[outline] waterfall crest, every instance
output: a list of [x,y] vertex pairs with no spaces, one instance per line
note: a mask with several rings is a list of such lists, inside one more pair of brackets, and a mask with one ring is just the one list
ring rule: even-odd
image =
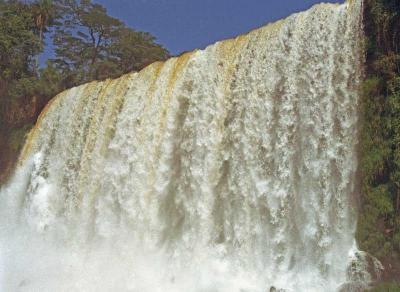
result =
[[140,72],[129,74],[117,79],[85,84],[58,94],[42,113],[25,146],[14,178],[1,190],[0,272],[2,290],[7,291],[252,291],[266,292],[272,286],[289,291],[335,291],[346,280],[346,271],[354,245],[355,213],[353,199],[356,195],[359,89],[362,72],[361,27],[361,0],[341,5],[322,4],[246,34],[166,61],[152,64]]

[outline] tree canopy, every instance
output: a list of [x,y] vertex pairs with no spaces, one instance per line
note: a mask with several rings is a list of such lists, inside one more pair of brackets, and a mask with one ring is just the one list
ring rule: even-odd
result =
[[365,0],[364,23],[366,36],[366,79],[363,84],[362,101],[363,126],[360,139],[360,167],[362,187],[362,198],[356,237],[361,249],[369,252],[379,258],[385,265],[385,274],[388,279],[392,276],[400,281],[400,0]]
[[[104,7],[89,0],[0,0],[0,183],[10,174],[24,140],[24,136],[31,127],[42,109],[50,99],[62,90],[93,80],[117,77],[127,72],[140,70],[149,63],[167,58],[169,55],[167,50],[155,42],[155,38],[149,33],[138,31],[126,26],[123,22],[108,15]],[[54,49],[54,58],[46,61],[45,65],[40,66],[39,57],[48,48]]]
[[56,30],[54,38],[56,57],[51,61],[57,69],[74,82],[85,82],[96,79],[113,78],[125,73],[139,70],[150,63],[167,58],[169,53],[161,46],[155,43],[155,38],[148,33],[136,31],[127,27],[119,20],[108,15],[105,8],[88,0],[82,0],[78,2],[73,0],[60,0],[56,2],[58,10],[62,12],[62,16]]
[[[0,0],[0,117],[3,125],[11,126],[16,123],[10,113],[16,114],[10,108],[28,104],[35,99],[38,112],[48,100],[62,90],[88,81],[114,78],[131,71],[137,71],[155,61],[166,59],[169,55],[167,50],[155,42],[155,37],[146,32],[137,31],[127,26],[121,21],[109,15],[104,7],[89,0],[37,0],[33,1],[11,0]],[[53,42],[49,44],[54,50],[55,56],[47,61],[45,66],[39,67],[39,56],[46,48],[45,40]]]

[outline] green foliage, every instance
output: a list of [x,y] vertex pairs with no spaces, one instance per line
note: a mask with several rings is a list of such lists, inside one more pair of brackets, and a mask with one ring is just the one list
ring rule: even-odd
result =
[[400,292],[400,284],[394,282],[392,283],[383,283],[379,285],[371,290],[369,291],[374,292]]
[[[167,50],[155,43],[155,38],[148,33],[136,31],[127,27],[119,20],[108,15],[105,8],[88,0],[39,0],[33,1],[11,0],[2,1],[0,5],[0,122],[11,124],[6,117],[11,108],[29,103],[35,95],[41,108],[52,97],[61,91],[88,81],[114,78],[131,71],[136,71],[155,61],[163,60],[169,56]],[[54,30],[53,41],[56,55],[53,60],[48,60],[44,68],[38,69],[38,56],[44,49],[45,34],[50,34]]]
[[0,2],[0,95],[0,114],[4,112],[9,104],[21,96],[17,95],[26,89],[27,85],[29,79],[35,76],[34,56],[40,53],[40,48],[35,31],[35,27],[32,13],[28,4],[24,4],[17,1]]
[[[56,10],[52,0],[38,0],[32,4],[32,10],[37,30],[39,31],[39,43],[42,49],[44,46],[44,33],[47,32],[47,27],[57,18],[56,14]],[[36,68],[39,69],[39,57],[37,54],[36,59]]]
[[[47,66],[40,70],[40,79],[36,82],[38,82],[36,87],[38,88],[36,94],[43,97],[42,103],[46,103],[49,99],[53,97],[59,92],[68,88],[68,84],[64,84],[65,77],[63,77],[55,67],[53,63],[47,60]],[[73,86],[73,84],[70,85]]]
[[121,28],[114,37],[112,42],[109,47],[110,56],[113,61],[118,67],[123,72],[137,71],[148,65],[156,60],[163,60],[169,56],[168,52],[162,47],[156,44],[155,43],[155,38],[150,34],[146,32],[137,32],[128,28]]
[[94,80],[117,77],[127,72],[140,70],[145,66],[155,61],[165,59],[168,55],[167,51],[162,47],[154,42],[154,37],[147,33],[135,31],[125,26],[121,21],[108,15],[105,8],[88,0],[75,1],[71,0],[57,0],[57,6],[63,16],[56,30],[54,41],[56,48],[56,57],[52,62],[59,71],[61,75],[66,76],[67,83],[77,84]]
[[11,130],[9,141],[9,146],[11,150],[15,153],[18,153],[22,148],[23,147],[26,136],[32,128],[33,125],[29,124],[27,124],[20,128]]
[[[360,166],[362,175],[362,206],[358,220],[357,237],[360,248],[377,256],[385,262],[393,262],[398,260],[400,253],[400,0],[365,0],[365,27],[367,38],[367,77],[363,85],[363,95],[362,108],[364,121],[360,144],[361,156]],[[378,291],[399,291],[397,286],[381,286]]]
[[[155,43],[155,38],[148,33],[136,31],[127,27],[119,20],[108,15],[104,7],[89,0],[0,0],[0,149],[0,182],[5,176],[5,172],[9,172],[24,139],[24,135],[17,134],[23,132],[24,126],[33,123],[39,112],[51,98],[61,91],[88,81],[114,78],[131,71],[136,71],[155,61],[166,59],[169,55],[166,49]],[[47,61],[45,68],[39,68],[39,56],[43,51],[46,45],[45,40],[52,38],[55,51],[55,59]]]

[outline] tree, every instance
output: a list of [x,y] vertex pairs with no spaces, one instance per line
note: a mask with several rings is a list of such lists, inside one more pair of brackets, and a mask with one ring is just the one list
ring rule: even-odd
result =
[[[137,32],[127,27],[119,20],[108,15],[104,7],[86,0],[0,0],[0,183],[9,175],[16,160],[26,132],[31,127],[40,111],[51,98],[61,91],[76,85],[95,79],[113,78],[133,70],[139,70],[148,64],[157,60],[164,59],[168,56],[168,52],[154,41],[154,37],[147,33]],[[48,60],[45,67],[39,69],[38,56],[44,51],[46,33],[52,33],[56,56],[54,60]]]
[[365,0],[364,25],[367,41],[366,79],[363,84],[364,89],[361,107],[363,115],[363,124],[360,143],[360,162],[362,193],[362,203],[360,211],[356,236],[361,249],[377,256],[385,264],[385,274],[400,280],[400,227],[400,74],[400,1],[396,0]]
[[58,9],[62,12],[63,18],[56,30],[54,40],[56,56],[52,61],[55,65],[70,82],[78,84],[92,80],[116,77],[127,72],[140,69],[152,62],[166,58],[169,54],[164,48],[154,42],[154,37],[147,33],[137,32],[127,27],[119,20],[108,15],[106,10],[103,6],[93,3],[89,0],[56,0]]
[[[28,92],[26,92],[30,87],[32,83],[30,80],[35,77],[34,57],[41,52],[37,36],[34,31],[35,25],[32,20],[33,18],[31,7],[29,4],[22,3],[18,1],[2,1],[0,4],[0,107],[1,105],[0,114],[4,125],[4,115],[9,105],[21,98],[27,98]],[[21,95],[17,95],[21,92],[25,93]]]
[[[44,32],[49,24],[55,19],[56,15],[56,11],[52,0],[40,0],[36,2],[32,5],[32,6],[35,19],[35,23],[39,32],[39,42],[41,46],[42,50],[44,46],[43,36]],[[38,69],[39,65],[39,59],[37,54],[36,61],[36,69]]]
[[167,51],[161,46],[155,43],[155,37],[146,32],[137,32],[129,28],[120,28],[109,48],[111,57],[115,59],[115,62],[123,73],[133,71],[137,71],[148,65],[156,60],[165,59],[169,56]]

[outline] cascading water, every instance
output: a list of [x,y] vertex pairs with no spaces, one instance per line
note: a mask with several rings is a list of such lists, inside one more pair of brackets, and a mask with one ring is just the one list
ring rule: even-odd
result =
[[362,72],[361,29],[361,1],[353,1],[342,5],[322,4],[234,39],[220,42],[207,48],[151,65],[140,72],[126,75],[118,79],[86,84],[60,93],[44,111],[28,139],[14,177],[1,191],[0,270],[0,291],[183,291],[266,292],[272,286],[289,291],[334,291],[347,280],[347,269],[354,246],[355,213],[352,198],[357,193],[356,186],[359,86]]

